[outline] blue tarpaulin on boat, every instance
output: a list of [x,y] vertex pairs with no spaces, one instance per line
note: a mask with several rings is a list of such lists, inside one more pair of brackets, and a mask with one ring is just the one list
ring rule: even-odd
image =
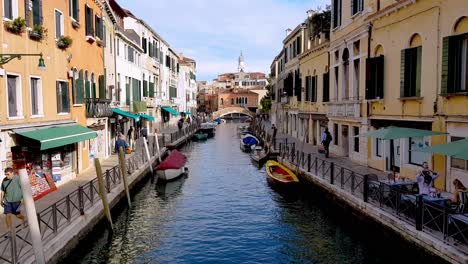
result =
[[258,145],[258,141],[255,137],[251,136],[245,136],[242,141],[243,141],[244,144],[249,145]]

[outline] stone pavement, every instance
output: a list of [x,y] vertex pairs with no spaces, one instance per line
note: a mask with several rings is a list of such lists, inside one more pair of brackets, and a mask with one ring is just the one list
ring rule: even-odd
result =
[[[313,156],[317,156],[322,159],[325,159],[340,166],[351,170],[362,175],[367,174],[373,174],[377,175],[380,180],[387,179],[388,173],[371,168],[365,165],[360,164],[352,161],[346,157],[342,157],[335,155],[331,152],[328,159],[322,154],[318,153],[318,147],[308,143],[303,142],[300,140],[290,135],[278,132],[276,137],[278,142],[283,139],[287,139],[288,143],[295,143],[296,150],[302,151],[307,154],[311,153]],[[262,122],[262,126],[264,125],[265,129],[269,135],[272,133],[271,128],[271,121],[267,120]]]

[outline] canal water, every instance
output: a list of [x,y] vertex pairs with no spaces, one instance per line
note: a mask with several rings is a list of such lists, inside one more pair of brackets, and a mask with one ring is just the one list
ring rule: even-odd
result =
[[303,186],[292,193],[284,193],[273,189],[267,182],[265,171],[254,166],[247,154],[240,151],[236,128],[238,124],[229,123],[218,126],[215,138],[202,143],[192,143],[181,149],[188,157],[189,176],[176,181],[164,184],[160,182],[156,184],[146,181],[133,196],[132,209],[122,205],[114,212],[115,232],[111,236],[101,223],[63,263],[413,263],[437,263],[438,259],[433,259],[404,242],[385,233],[375,226],[360,220],[333,202],[311,186]]

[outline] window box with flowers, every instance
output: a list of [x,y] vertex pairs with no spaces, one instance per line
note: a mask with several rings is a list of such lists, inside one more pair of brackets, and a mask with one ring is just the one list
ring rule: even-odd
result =
[[69,36],[62,36],[57,40],[57,44],[58,48],[62,49],[66,49],[70,46],[72,45],[73,41]]
[[12,33],[16,34],[20,34],[24,32],[26,28],[26,20],[23,18],[19,17],[11,21],[5,21],[4,24],[6,30]]
[[34,25],[33,29],[30,32],[29,30],[29,35],[30,39],[36,40],[39,41],[45,38],[47,35],[48,30],[43,26],[41,25]]

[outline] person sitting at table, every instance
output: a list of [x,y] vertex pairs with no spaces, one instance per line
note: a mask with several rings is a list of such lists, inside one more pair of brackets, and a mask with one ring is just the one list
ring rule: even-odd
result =
[[429,169],[429,165],[427,162],[423,162],[422,167],[424,168],[416,175],[416,179],[418,184],[419,190],[419,194],[422,194],[429,195],[430,193],[431,188],[433,188],[433,184],[434,180],[440,175],[438,173],[433,171]]
[[453,182],[454,188],[453,197],[451,200],[452,203],[454,203],[458,204],[460,201],[460,196],[459,198],[460,192],[461,191],[466,191],[466,188],[460,180],[456,179]]

